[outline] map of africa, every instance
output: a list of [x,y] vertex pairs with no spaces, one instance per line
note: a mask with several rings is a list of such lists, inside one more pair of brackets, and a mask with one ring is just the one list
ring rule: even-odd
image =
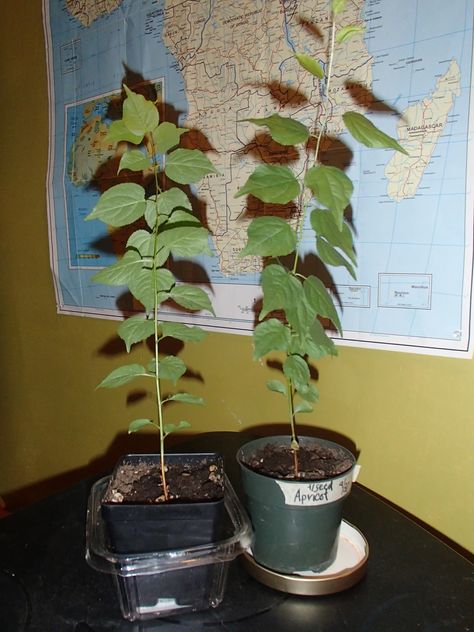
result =
[[[49,183],[49,213],[52,263],[59,312],[115,318],[136,307],[124,295],[124,289],[92,285],[90,278],[96,270],[116,261],[124,244],[119,231],[106,230],[101,223],[82,221],[98,201],[101,184],[117,178],[115,167],[124,148],[107,142],[105,134],[125,80],[132,86],[144,81],[152,83],[170,119],[191,130],[189,135],[200,148],[207,150],[219,172],[204,179],[195,191],[205,212],[215,256],[199,258],[204,280],[211,281],[216,317],[196,316],[194,322],[226,331],[245,332],[252,329],[261,261],[253,257],[240,258],[249,218],[258,212],[281,213],[282,208],[250,208],[247,197],[233,198],[260,160],[276,163],[288,158],[282,147],[244,119],[263,117],[276,111],[316,127],[321,119],[321,85],[295,62],[293,52],[304,52],[327,65],[328,0],[238,0],[212,3],[171,0],[44,0],[52,120]],[[331,110],[328,132],[333,142],[322,150],[334,153],[355,184],[351,213],[359,264],[357,284],[343,268],[330,268],[333,290],[338,295],[345,343],[460,356],[470,352],[470,331],[473,227],[470,159],[473,3],[469,0],[431,1],[352,0],[341,17],[344,24],[365,24],[365,32],[338,46],[329,98]],[[385,150],[368,150],[353,143],[343,127],[342,115],[348,108],[365,114],[402,144],[409,156]],[[296,172],[303,170],[303,158],[295,151],[290,164]],[[170,310],[167,317],[188,322],[191,317]],[[311,230],[307,229],[305,251],[312,251]]]

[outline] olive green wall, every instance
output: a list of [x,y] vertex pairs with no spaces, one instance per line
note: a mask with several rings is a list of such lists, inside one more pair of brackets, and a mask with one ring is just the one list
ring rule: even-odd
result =
[[[121,356],[114,342],[115,322],[56,315],[49,262],[45,195],[48,131],[47,85],[40,0],[18,0],[2,12],[1,31],[1,192],[2,196],[1,267],[2,326],[0,420],[0,494],[9,499],[39,496],[107,462],[101,457],[123,447],[117,436],[122,435],[130,419],[144,415],[149,401],[127,402],[127,388],[115,391],[94,391],[95,384],[117,364]],[[344,348],[337,359],[327,359],[319,363],[321,402],[314,414],[304,417],[305,423],[345,435],[360,451],[362,483],[412,513],[469,550],[474,548],[472,488],[473,460],[474,361]],[[236,430],[284,419],[279,397],[264,390],[267,370],[252,362],[250,338],[212,333],[201,345],[189,346],[180,354],[190,367],[201,374],[203,381],[190,380],[186,387],[207,399],[206,409],[181,409],[186,417],[193,413],[193,430]],[[144,439],[134,435],[127,439],[130,450]],[[176,405],[173,415],[181,414]]]

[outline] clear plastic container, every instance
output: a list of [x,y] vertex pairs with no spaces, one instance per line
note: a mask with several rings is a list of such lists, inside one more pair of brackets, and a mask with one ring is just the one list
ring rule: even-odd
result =
[[86,561],[96,570],[110,574],[114,577],[123,617],[131,621],[148,619],[180,613],[202,610],[219,605],[223,599],[229,563],[252,544],[252,528],[249,520],[227,477],[225,479],[225,515],[224,537],[218,541],[190,548],[135,554],[116,554],[110,547],[100,509],[102,497],[110,477],[105,477],[95,483],[91,490],[87,514],[86,537]]

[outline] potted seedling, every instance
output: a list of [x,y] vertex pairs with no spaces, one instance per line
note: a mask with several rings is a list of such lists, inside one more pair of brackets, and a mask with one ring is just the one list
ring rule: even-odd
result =
[[[143,307],[143,312],[131,316],[118,325],[118,335],[124,342],[128,353],[136,343],[151,342],[153,353],[148,365],[133,363],[116,368],[99,384],[99,388],[115,388],[139,379],[153,386],[155,404],[153,417],[133,420],[129,426],[130,434],[146,427],[156,429],[159,439],[159,454],[127,455],[118,463],[107,486],[102,481],[92,495],[88,533],[92,540],[88,556],[102,571],[104,556],[108,561],[107,570],[120,578],[119,589],[123,613],[128,619],[143,618],[185,609],[193,610],[218,603],[213,577],[223,571],[208,565],[214,560],[212,545],[221,539],[224,515],[224,476],[222,459],[216,454],[165,454],[165,439],[173,431],[190,426],[184,419],[177,424],[166,422],[166,410],[170,403],[202,405],[201,398],[186,392],[168,392],[169,385],[177,383],[188,369],[179,357],[163,353],[163,341],[168,337],[184,342],[199,342],[206,334],[200,327],[160,320],[160,305],[170,300],[186,310],[213,310],[208,294],[200,287],[178,282],[172,271],[172,257],[190,257],[209,252],[208,231],[193,212],[191,199],[179,185],[192,185],[216,170],[204,153],[197,149],[179,148],[180,138],[187,131],[169,122],[161,122],[157,103],[124,85],[123,117],[111,123],[108,132],[109,141],[119,143],[121,154],[118,170],[133,172],[134,180],[116,184],[103,193],[87,220],[100,220],[115,228],[131,227],[124,254],[119,261],[95,274],[93,281],[100,284],[127,286],[133,296]],[[208,556],[193,555],[194,547],[207,546]],[[226,550],[228,560],[240,550],[236,545]],[[106,537],[110,542],[110,551],[102,534],[102,519],[106,524]],[[226,504],[232,525],[235,511]]]
[[[258,564],[282,573],[309,571],[322,572],[335,558],[343,502],[350,490],[355,462],[354,457],[348,450],[332,442],[297,436],[296,419],[299,414],[311,412],[318,399],[318,392],[311,380],[311,361],[337,354],[336,346],[324,329],[329,322],[342,336],[342,329],[333,294],[328,290],[317,272],[309,273],[302,265],[301,247],[304,227],[309,223],[314,233],[316,255],[324,265],[344,266],[355,279],[356,257],[351,229],[346,216],[354,186],[344,171],[322,158],[322,147],[329,143],[328,126],[332,106],[330,99],[334,62],[338,47],[350,38],[361,35],[362,27],[358,25],[337,26],[345,9],[345,0],[332,0],[329,7],[330,15],[327,62],[324,69],[317,60],[305,53],[293,54],[298,64],[318,82],[322,96],[312,125],[308,126],[293,118],[272,114],[264,118],[246,120],[258,126],[264,126],[273,140],[281,145],[301,148],[305,158],[298,170],[282,164],[262,164],[257,166],[236,196],[251,195],[264,203],[297,207],[295,224],[278,216],[266,215],[257,217],[250,222],[247,231],[247,243],[240,255],[263,257],[264,263],[261,279],[263,302],[253,334],[254,359],[259,360],[270,353],[280,352],[284,380],[270,380],[266,386],[284,399],[288,415],[290,435],[258,439],[243,446],[238,453],[248,508],[255,531],[253,555]],[[377,128],[361,112],[347,111],[341,116],[347,131],[358,141],[369,147],[388,148],[407,153],[396,141]]]

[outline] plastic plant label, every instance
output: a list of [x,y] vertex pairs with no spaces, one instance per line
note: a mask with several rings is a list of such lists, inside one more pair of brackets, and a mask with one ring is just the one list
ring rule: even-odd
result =
[[352,470],[343,477],[338,479],[315,481],[304,483],[292,483],[280,480],[274,481],[277,483],[284,495],[286,505],[299,506],[315,506],[322,505],[337,501],[349,494],[352,485],[353,475]]

